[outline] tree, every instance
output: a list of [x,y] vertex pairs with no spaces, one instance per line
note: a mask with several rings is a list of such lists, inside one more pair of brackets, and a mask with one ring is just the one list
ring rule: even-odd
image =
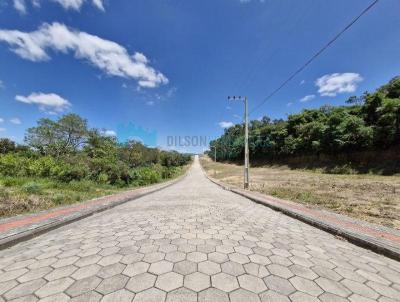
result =
[[16,150],[16,146],[15,142],[7,138],[0,138],[0,154],[5,154],[10,152],[14,152]]
[[47,118],[43,118],[38,121],[37,126],[28,129],[25,136],[25,142],[31,147],[43,154],[57,157],[63,155],[75,152],[80,148],[81,148],[86,141],[88,136],[87,121],[76,114],[66,114],[56,121]]

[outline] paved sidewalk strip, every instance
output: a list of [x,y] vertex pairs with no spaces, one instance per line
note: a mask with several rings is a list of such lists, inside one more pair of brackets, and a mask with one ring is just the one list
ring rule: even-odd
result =
[[186,174],[175,179],[162,183],[110,195],[90,200],[79,204],[61,207],[40,212],[33,214],[19,215],[15,217],[0,219],[0,249],[6,248],[21,241],[44,232],[75,221],[116,206],[160,190],[174,184],[182,179]]
[[304,205],[266,195],[258,192],[248,191],[221,182],[211,177],[203,170],[203,172],[209,180],[226,190],[233,192],[249,199],[307,223],[339,236],[343,237],[355,244],[359,245],[399,261],[400,259],[400,232],[386,227],[362,221],[328,211],[324,210],[310,208]]

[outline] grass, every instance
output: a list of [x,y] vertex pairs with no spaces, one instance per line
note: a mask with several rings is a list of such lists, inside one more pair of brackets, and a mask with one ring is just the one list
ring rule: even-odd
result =
[[[0,176],[0,217],[7,217],[25,213],[31,213],[59,206],[63,206],[77,203],[89,200],[95,198],[113,194],[124,191],[133,189],[139,187],[134,185],[125,187],[120,187],[107,184],[101,184],[87,180],[65,183],[46,178],[6,177]],[[171,180],[186,172],[188,165],[176,170],[178,172],[172,177],[163,181]]]
[[[253,167],[250,172],[250,190],[297,202],[313,207],[318,207],[331,210],[337,213],[343,214],[370,222],[394,228],[400,229],[400,175],[388,176],[365,174],[326,174],[323,169],[318,170],[292,169],[284,165]],[[202,157],[201,162],[207,173],[215,178],[232,185],[243,187],[243,166],[224,163],[216,163],[207,157]]]

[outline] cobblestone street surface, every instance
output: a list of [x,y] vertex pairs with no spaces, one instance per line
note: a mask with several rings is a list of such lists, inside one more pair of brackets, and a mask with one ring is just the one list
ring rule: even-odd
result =
[[400,301],[400,263],[338,239],[327,233],[220,188],[205,178],[196,157],[193,167],[185,179],[165,189],[47,233],[0,252],[0,301],[84,301],[137,302],[166,301],[170,302],[213,301],[233,302],[274,301]]

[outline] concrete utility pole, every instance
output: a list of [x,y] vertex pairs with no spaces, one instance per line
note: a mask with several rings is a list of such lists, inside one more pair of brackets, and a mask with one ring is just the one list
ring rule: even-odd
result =
[[245,129],[245,144],[244,173],[244,189],[248,189],[249,187],[249,156],[248,135],[248,101],[247,97],[237,96],[228,96],[228,100],[232,100],[234,101],[238,100],[240,101],[244,101],[245,109],[244,113]]

